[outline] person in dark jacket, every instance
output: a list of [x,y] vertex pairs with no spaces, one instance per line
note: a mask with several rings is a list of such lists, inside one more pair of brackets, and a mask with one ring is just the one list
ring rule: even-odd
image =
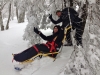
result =
[[[64,39],[64,28],[59,27],[61,26],[55,25],[57,26],[54,26],[53,30],[53,34],[49,36],[46,36],[36,28],[34,28],[34,32],[40,36],[42,38],[48,42],[45,44],[41,43],[43,44],[36,44],[33,46],[27,49],[20,53],[16,54],[14,54],[14,60],[20,62],[22,62],[26,60],[31,58],[32,57],[36,55],[40,52],[41,52],[41,51],[46,53],[47,51],[47,53],[50,52],[54,52],[59,51],[60,46],[61,48],[63,37]],[[56,54],[52,56],[53,57],[57,56],[56,55]]]
[[[78,13],[72,8],[68,7],[70,8],[66,8],[61,11],[59,10],[56,11],[56,15],[60,18],[58,20],[54,20],[52,17],[52,13],[49,17],[50,19],[54,24],[57,24],[61,22],[62,22],[62,27],[69,27],[71,23],[72,29],[76,29],[75,40],[76,38],[77,45],[82,45],[82,37],[84,30],[84,26],[82,26],[82,18],[81,20],[78,16]],[[71,33],[70,35],[71,29],[69,29],[66,35],[67,41],[69,43],[65,45],[67,46],[72,46]],[[70,15],[70,16],[69,17],[69,15]]]

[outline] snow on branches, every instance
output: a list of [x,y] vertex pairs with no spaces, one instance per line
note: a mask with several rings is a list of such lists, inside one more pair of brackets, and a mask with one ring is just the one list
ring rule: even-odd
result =
[[100,19],[100,6],[93,1],[91,2],[90,0],[88,7],[88,13],[87,20],[84,32],[84,37],[83,42],[84,44],[84,48],[78,47],[76,47],[74,51],[72,53],[68,63],[67,63],[65,68],[63,72],[63,75],[96,75],[97,73],[100,69],[100,46],[99,47],[100,43],[100,23],[99,25]]
[[32,0],[28,2],[29,1],[25,0],[24,4],[22,4],[27,6],[23,6],[26,8],[27,14],[28,24],[25,30],[24,36],[23,36],[25,40],[28,40],[29,42],[29,44],[34,45],[32,44],[39,43],[40,43],[40,38],[33,32],[33,28],[35,27],[44,29],[48,27],[51,27],[52,25],[52,29],[53,28],[52,24],[53,25],[48,18],[49,14],[53,14],[53,18],[57,19],[56,18],[58,17],[55,16],[55,12],[57,9],[61,9],[62,7],[62,0]]

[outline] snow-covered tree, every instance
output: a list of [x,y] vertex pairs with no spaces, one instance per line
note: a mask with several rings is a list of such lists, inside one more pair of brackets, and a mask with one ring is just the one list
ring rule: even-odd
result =
[[50,22],[48,18],[49,14],[53,14],[53,18],[57,19],[55,18],[57,18],[55,15],[55,11],[58,9],[62,9],[62,6],[63,4],[61,0],[36,0],[38,1],[34,0],[30,0],[32,1],[26,1],[27,5],[30,5],[25,7],[27,7],[27,14],[28,24],[25,30],[24,36],[23,36],[25,40],[28,40],[29,41],[29,45],[34,45],[32,44],[40,43],[40,39],[37,34],[34,33],[33,28],[35,27],[40,28],[44,28],[44,29],[48,27],[49,27],[53,28],[52,23],[50,25]]
[[1,31],[5,30],[4,29],[3,20],[2,15],[2,11],[4,7],[7,3],[9,0],[0,0],[0,23]]
[[25,5],[25,0],[14,0],[14,4],[16,7],[16,14],[18,21],[18,23],[20,23],[24,22],[25,16],[25,10],[27,5]]
[[11,2],[9,2],[9,13],[7,22],[6,29],[6,30],[9,29],[9,25],[11,14]]
[[[11,2],[13,2],[13,0],[0,0],[0,26],[1,28],[0,28],[2,32],[5,28],[4,28],[5,22],[3,23],[3,19],[8,17],[7,25],[6,25],[6,29],[8,29],[9,28],[9,20],[10,20],[10,16],[11,16]],[[9,11],[9,13],[8,12]],[[9,15],[8,15],[9,14]]]
[[[73,52],[72,53],[68,63],[67,63],[65,68],[63,72],[63,75],[96,75],[98,70],[100,69],[100,46],[99,47],[100,41],[100,36],[97,34],[100,34],[100,29],[99,31],[100,25],[99,26],[100,19],[99,14],[100,16],[100,4],[99,0],[88,0],[88,13],[85,29],[83,43],[84,41],[84,48],[79,47],[75,47]],[[83,3],[85,0],[82,2]]]
[[[42,9],[42,5],[43,3],[40,3],[41,0],[37,0],[37,1],[33,0],[27,3],[31,5],[27,6],[27,10],[29,11],[27,13],[28,24],[25,30],[24,39],[29,41],[29,45],[33,45],[33,44],[39,43],[40,41],[38,35],[34,33],[33,29],[34,29],[34,27],[36,27],[39,28],[39,26],[41,21],[42,13],[43,12],[43,9],[42,10],[40,8],[39,5],[41,6]],[[39,4],[40,3],[40,4]],[[40,5],[41,4],[41,5]]]
[[[88,27],[88,31],[89,35],[88,33],[89,37],[89,40],[86,45],[87,46],[90,48],[85,50],[87,50],[88,59],[90,59],[90,63],[92,67],[93,67],[95,71],[99,70],[100,66],[99,62],[100,64],[100,53],[99,55],[100,49],[100,45],[99,47],[100,43],[100,35],[99,37],[100,32],[99,27],[100,29],[99,21],[100,23],[100,15],[99,17],[100,13],[100,1],[96,0],[93,1],[89,0],[88,16],[87,23]],[[89,43],[89,47],[88,45]]]

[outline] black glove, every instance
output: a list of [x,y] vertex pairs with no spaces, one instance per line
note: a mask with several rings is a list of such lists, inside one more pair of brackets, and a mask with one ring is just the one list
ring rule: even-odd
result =
[[37,34],[39,34],[40,31],[36,28],[34,26],[34,32]]
[[52,14],[49,14],[49,19],[51,19],[52,18]]

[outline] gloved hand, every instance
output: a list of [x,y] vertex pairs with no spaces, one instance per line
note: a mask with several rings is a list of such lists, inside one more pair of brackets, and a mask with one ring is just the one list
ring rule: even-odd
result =
[[49,14],[49,19],[51,19],[52,18],[52,14]]
[[40,31],[35,27],[34,28],[34,32],[37,34],[39,34]]

